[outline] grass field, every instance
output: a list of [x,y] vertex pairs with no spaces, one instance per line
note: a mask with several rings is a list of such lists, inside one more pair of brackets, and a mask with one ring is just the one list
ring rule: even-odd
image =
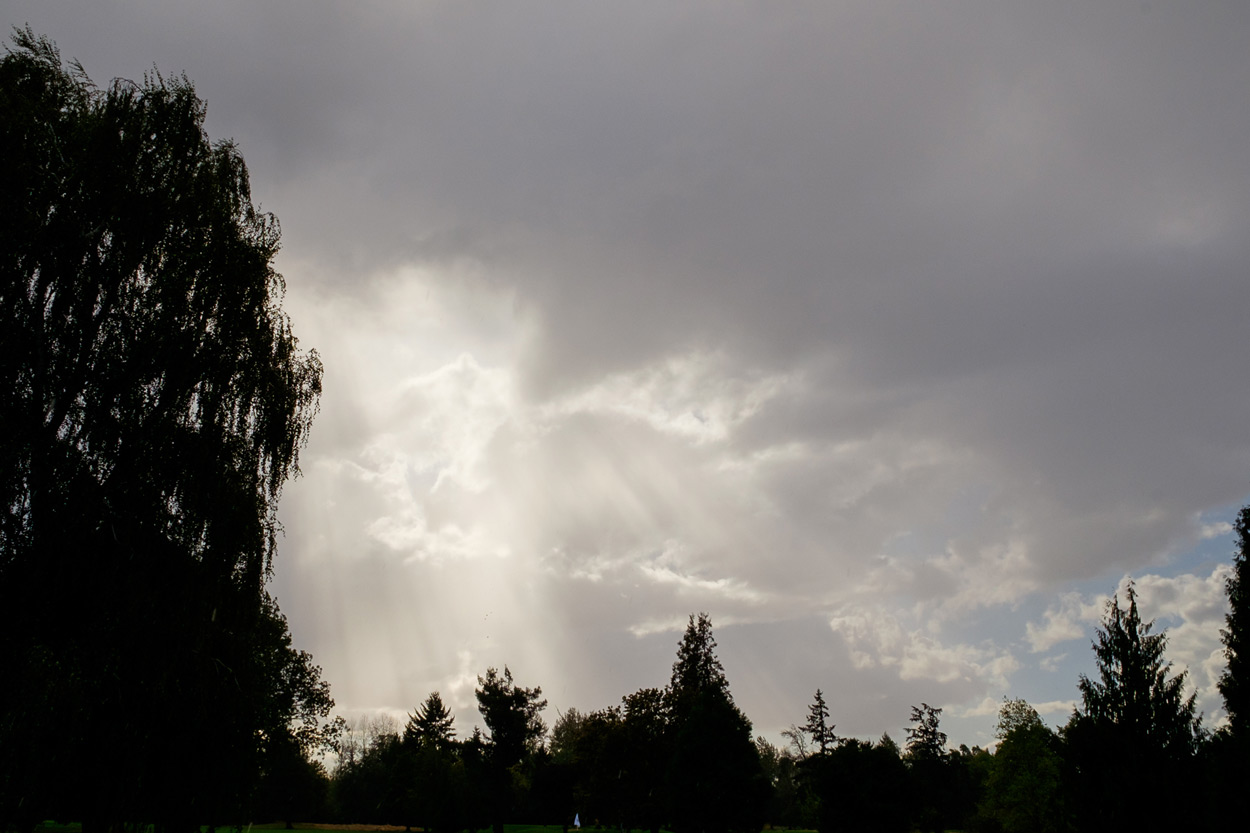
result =
[[[298,833],[326,833],[330,831],[337,833],[401,833],[406,829],[401,826],[376,825],[324,824],[297,824],[292,829]],[[563,833],[564,828],[558,825],[517,825],[504,825],[505,833]],[[36,829],[36,833],[81,833],[81,825],[77,823],[61,824],[47,820]],[[285,822],[246,825],[243,831],[270,831],[285,830]],[[587,833],[593,833],[597,830],[601,830],[605,833],[619,833],[618,828],[585,826],[581,829]],[[218,827],[211,833],[234,833],[235,827]],[[803,831],[780,828],[764,828],[768,830],[787,830],[787,833],[814,833],[814,831]],[[626,833],[649,833],[642,830],[631,830]],[[201,828],[201,833],[210,833],[207,828]],[[663,829],[660,833],[671,833]],[[414,832],[420,828],[413,828]]]
[[[293,827],[295,833],[384,833],[403,833],[405,827],[390,825],[314,824],[295,823]],[[505,833],[563,833],[564,828],[558,825],[538,825],[510,824],[504,826]],[[45,821],[36,828],[36,833],[81,833],[81,823],[60,823],[52,821]],[[242,831],[278,831],[287,829],[282,821],[270,823],[245,825]],[[212,833],[234,833],[235,827],[217,827]],[[618,833],[617,828],[598,828],[606,833]],[[592,826],[586,826],[581,830],[591,833],[597,829]],[[626,833],[648,833],[648,831],[636,830]],[[210,833],[207,827],[201,829],[201,833]],[[671,833],[663,829],[660,833]],[[419,831],[420,827],[412,830]],[[490,827],[482,830],[489,831]],[[150,826],[147,833],[151,833]]]

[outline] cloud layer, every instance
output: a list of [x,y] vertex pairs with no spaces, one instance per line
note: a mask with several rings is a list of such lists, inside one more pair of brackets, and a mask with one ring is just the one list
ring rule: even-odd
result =
[[1059,705],[1075,695],[1075,669],[1093,673],[1087,642],[1104,594],[1132,572],[1212,711],[1221,607],[1218,560],[1228,559],[1227,514],[1248,495],[1243,313],[1250,301],[1250,156],[1247,152],[1250,10],[1238,3],[1185,6],[960,3],[590,4],[361,3],[339,9],[298,4],[3,3],[4,21],[48,34],[96,78],[185,71],[209,103],[209,134],[239,141],[259,200],[283,220],[287,305],[303,342],[323,354],[327,387],[302,478],[287,490],[277,590],[301,643],[315,652],[346,708],[410,709],[436,687],[471,721],[473,675],[505,662],[560,707],[592,708],[666,679],[678,629],[691,610],[711,611],[734,693],[763,731],[796,722],[817,685],[828,691],[839,731],[871,736],[900,727],[912,702],[942,703],[969,722],[951,738],[984,743],[1003,694]]

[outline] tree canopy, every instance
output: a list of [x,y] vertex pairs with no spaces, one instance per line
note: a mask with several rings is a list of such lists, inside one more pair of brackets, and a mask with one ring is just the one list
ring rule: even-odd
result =
[[547,706],[547,701],[541,698],[541,687],[528,688],[516,685],[511,670],[505,665],[502,675],[493,667],[488,669],[486,675],[478,677],[478,687],[475,692],[479,710],[490,734],[486,748],[490,784],[489,791],[490,813],[495,833],[501,833],[506,816],[514,808],[512,782],[517,774],[515,768],[540,750],[547,729],[540,712]]
[[489,668],[484,677],[478,676],[478,687],[475,692],[479,710],[489,731],[489,742],[492,756],[505,768],[519,762],[527,752],[536,749],[546,734],[546,726],[541,717],[541,711],[547,707],[547,701],[541,697],[541,687],[526,688],[516,685],[511,670],[505,665],[502,675],[494,668]]
[[300,747],[315,742],[330,698],[308,656],[292,649],[284,620],[265,591],[278,536],[276,510],[283,483],[294,473],[320,394],[321,366],[315,352],[301,353],[281,305],[284,283],[270,265],[280,242],[277,220],[253,206],[244,159],[230,142],[211,143],[203,131],[205,107],[186,78],[168,79],[153,71],[141,84],[118,80],[99,89],[77,63],[65,67],[53,43],[18,29],[0,69],[0,285],[0,487],[0,664],[21,686],[3,686],[0,746],[12,752],[0,766],[0,802],[15,813],[50,812],[54,803],[90,824],[149,819],[186,826],[193,817],[239,816],[266,756],[290,733]]
[[1023,699],[1005,700],[1000,710],[995,735],[1000,741],[988,774],[982,812],[998,820],[1005,833],[1057,833],[1065,828],[1065,810],[1062,803],[1062,770],[1059,739],[1045,724],[1036,710]]

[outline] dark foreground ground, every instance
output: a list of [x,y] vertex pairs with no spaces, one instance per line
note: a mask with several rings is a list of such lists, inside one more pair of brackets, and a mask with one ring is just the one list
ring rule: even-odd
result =
[[[402,833],[407,829],[403,826],[383,825],[323,824],[295,823],[292,829],[298,833],[322,833],[326,831],[346,831],[350,833]],[[564,828],[558,825],[518,825],[504,825],[505,833],[564,833]],[[36,829],[36,833],[81,833],[81,825],[76,823],[62,824],[47,820]],[[268,823],[247,825],[243,828],[244,832],[253,831],[274,831],[285,830],[285,822]],[[587,825],[580,829],[586,833],[593,833],[600,830],[606,833],[618,833],[617,828],[598,828]],[[212,833],[234,833],[235,827],[217,827]],[[788,833],[814,833],[814,831],[799,831],[795,830]],[[626,833],[648,833],[640,830],[631,830]],[[766,828],[764,830],[790,830],[785,828]],[[201,833],[210,833],[206,827],[201,829]],[[411,828],[416,832],[420,828]],[[147,833],[152,833],[150,827]],[[665,830],[661,833],[670,833]]]

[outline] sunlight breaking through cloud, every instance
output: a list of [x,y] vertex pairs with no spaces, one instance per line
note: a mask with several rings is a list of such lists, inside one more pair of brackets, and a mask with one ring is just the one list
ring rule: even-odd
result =
[[749,660],[747,712],[765,734],[801,719],[809,692],[838,680],[848,715],[896,734],[912,701],[943,701],[960,737],[988,739],[993,717],[977,710],[1005,695],[1062,704],[1093,665],[1087,642],[1121,576],[1137,576],[1143,608],[1169,629],[1169,656],[1189,669],[1208,715],[1218,712],[1220,588],[1235,508],[1248,498],[1250,392],[1242,385],[1250,250],[1250,162],[1244,94],[1250,19],[1236,3],[1203,9],[1109,1],[1074,14],[1065,4],[916,6],[903,16],[877,4],[692,8],[637,2],[605,10],[598,4],[483,9],[473,4],[371,4],[358,15],[301,6],[297,28],[285,4],[255,4],[225,16],[206,4],[140,14],[140,7],[13,0],[10,20],[47,32],[98,79],[186,72],[208,103],[209,135],[234,138],[248,162],[254,197],[282,220],[286,307],[302,348],[316,347],[326,367],[321,411],[279,513],[284,530],[273,583],[298,644],[317,655],[343,706],[410,710],[434,687],[457,685],[455,707],[471,721],[470,682],[492,662],[551,689],[553,705],[599,706],[666,675],[672,631],[704,605]]

